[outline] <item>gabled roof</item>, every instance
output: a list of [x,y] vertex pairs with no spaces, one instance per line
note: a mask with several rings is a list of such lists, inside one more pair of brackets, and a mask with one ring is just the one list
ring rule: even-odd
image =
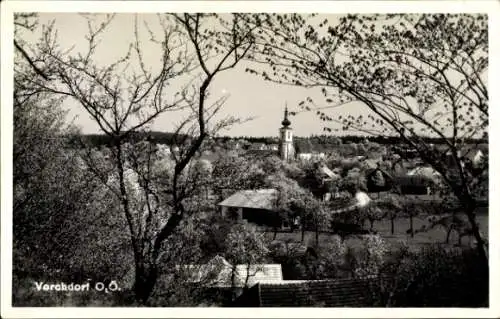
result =
[[236,300],[236,305],[246,307],[288,307],[311,306],[334,307],[368,307],[374,304],[371,292],[371,284],[374,279],[359,279],[350,278],[346,279],[325,280],[307,281],[285,281],[274,283],[258,283]]
[[242,190],[235,193],[218,204],[219,206],[234,207],[261,209],[273,210],[275,206],[275,203],[278,193],[277,189],[261,189],[257,190]]

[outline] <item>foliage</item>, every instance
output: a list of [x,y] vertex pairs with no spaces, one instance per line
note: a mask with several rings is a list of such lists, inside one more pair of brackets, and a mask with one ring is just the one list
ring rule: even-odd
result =
[[367,180],[367,188],[369,191],[373,191],[377,192],[389,190],[392,185],[391,186],[391,181],[387,180],[383,173],[380,169],[376,169],[372,174],[368,175]]
[[345,258],[347,251],[346,244],[338,237],[333,237],[331,242],[326,243],[324,247],[318,248],[318,258],[310,258],[305,260],[305,278],[312,279],[342,278],[345,274],[344,270],[345,268]]
[[207,216],[205,222],[201,225],[204,235],[201,241],[200,246],[204,256],[204,259],[207,260],[217,255],[222,255],[228,250],[226,245],[227,243],[226,237],[230,232],[234,222],[222,216],[221,214],[214,213]]
[[263,186],[264,172],[256,163],[253,163],[234,153],[228,153],[227,155],[219,157],[213,164],[212,177],[211,186],[216,196],[221,200],[225,197],[239,190],[260,188]]
[[268,252],[267,244],[263,235],[255,230],[255,228],[250,225],[243,223],[237,223],[231,228],[226,238],[226,244],[227,250],[225,256],[228,261],[233,264],[256,264],[260,263]]
[[379,207],[379,206],[372,202],[370,202],[370,203],[367,207],[363,208],[360,209],[361,213],[364,218],[364,219],[368,219],[370,223],[370,231],[373,231],[374,227],[374,223],[375,221],[379,221],[383,219],[387,216],[387,211]]
[[433,245],[415,252],[409,251],[407,247],[401,247],[391,260],[386,263],[382,272],[384,280],[379,283],[378,288],[374,292],[377,297],[379,306],[396,307],[488,307],[488,273],[481,272],[481,266],[477,264],[478,254],[477,250],[466,249],[452,250]]
[[386,244],[382,238],[378,235],[368,235],[363,238],[363,246],[362,250],[361,255],[358,262],[357,267],[354,271],[355,275],[359,277],[364,277],[375,276],[379,275],[380,271],[385,260],[387,256],[388,248]]
[[354,195],[358,190],[365,191],[367,190],[366,178],[363,172],[359,168],[355,167],[347,172],[347,175],[341,181],[339,185],[339,191],[346,191]]
[[[242,59],[253,44],[250,30],[238,21],[237,17],[229,21],[215,14],[186,14],[159,14],[159,32],[152,32],[148,25],[144,27],[149,32],[151,44],[159,51],[160,67],[151,68],[147,63],[139,38],[142,31],[136,18],[134,26],[135,37],[124,56],[111,63],[102,64],[96,57],[96,51],[101,38],[113,23],[114,15],[82,15],[88,22],[87,47],[79,52],[60,47],[54,23],[42,27],[42,36],[34,46],[26,44],[18,50],[31,67],[16,68],[16,75],[27,88],[40,91],[56,98],[72,99],[87,112],[110,141],[110,162],[107,168],[95,162],[91,149],[86,148],[84,159],[91,173],[108,188],[117,199],[126,221],[132,250],[134,255],[135,275],[134,288],[138,302],[146,303],[154,289],[158,275],[158,264],[164,244],[175,232],[185,215],[201,207],[187,207],[185,201],[188,197],[198,195],[186,178],[204,175],[200,169],[190,164],[208,136],[238,121],[231,117],[218,120],[212,120],[224,103],[226,97],[208,101],[209,86],[218,73],[231,69]],[[181,122],[174,133],[171,156],[175,163],[171,169],[171,183],[162,183],[154,173],[155,152],[150,142],[140,143],[141,137],[148,136],[147,131],[151,123],[163,113],[183,110],[187,115]],[[170,84],[181,79],[187,83],[181,87]],[[23,37],[16,32],[16,44]],[[25,52],[31,52],[33,57],[27,56]],[[176,150],[174,145],[181,145]],[[205,22],[210,22],[209,28]]]
[[[247,22],[259,27],[256,50],[252,52],[251,58],[257,62],[269,64],[269,68],[264,70],[248,69],[248,72],[260,75],[266,80],[305,87],[320,87],[327,104],[332,107],[347,105],[354,102],[363,104],[371,113],[367,116],[350,114],[336,118],[309,97],[298,105],[302,110],[315,112],[324,123],[339,122],[344,130],[357,130],[372,134],[396,134],[409,149],[440,173],[451,191],[458,197],[471,224],[485,267],[488,263],[485,248],[476,223],[474,211],[477,201],[471,189],[481,181],[464,165],[466,153],[471,151],[463,141],[475,138],[488,138],[488,92],[486,81],[488,66],[488,39],[487,16],[483,14],[418,14],[346,15],[339,18],[337,23],[330,24],[327,17],[315,14],[308,15],[255,14],[247,17]],[[439,148],[427,141],[426,136],[438,137],[445,143]],[[328,125],[324,130],[333,131]]]

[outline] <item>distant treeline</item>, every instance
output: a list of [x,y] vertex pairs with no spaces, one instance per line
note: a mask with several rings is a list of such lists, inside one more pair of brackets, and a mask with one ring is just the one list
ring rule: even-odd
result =
[[[351,135],[336,136],[328,135],[314,135],[310,137],[302,137],[298,136],[293,139],[297,140],[309,140],[314,144],[333,145],[353,143],[362,143],[366,141],[377,143],[383,145],[387,144],[392,145],[401,143],[399,136],[373,136]],[[179,136],[175,142],[175,133],[167,132],[151,131],[153,132],[136,132],[127,138],[133,140],[148,138],[155,143],[164,144],[177,144],[186,136]],[[80,141],[84,141],[89,144],[94,146],[111,145],[111,138],[104,134],[82,134],[84,135],[74,136],[70,138],[71,145],[76,146],[80,145]],[[242,136],[237,137],[221,136],[214,139],[224,143],[230,140],[245,140],[252,143],[260,143],[269,144],[278,143],[278,137],[262,137]],[[425,139],[428,143],[439,144],[445,143],[442,138],[438,138],[426,137]],[[477,143],[488,143],[487,139],[468,139],[463,142],[468,144]]]
[[[131,141],[137,140],[148,139],[155,143],[160,144],[166,144],[170,145],[175,144],[180,144],[180,141],[185,140],[186,135],[178,135],[176,140],[176,133],[165,132],[154,131],[150,132],[135,132],[127,136],[126,140]],[[83,134],[79,135],[69,136],[69,142],[71,146],[78,147],[82,145],[82,142],[89,145],[94,146],[110,146],[112,143],[112,139],[108,135],[102,134]]]
[[[380,144],[398,144],[402,141],[399,136],[377,136],[369,135],[365,136],[361,135],[344,135],[340,136],[324,135],[314,135],[310,137],[303,137],[297,136],[293,139],[300,140],[311,140],[311,142],[319,144],[332,144],[361,143],[365,141],[374,142]],[[250,142],[257,143],[267,143],[265,144],[275,143],[278,141],[278,137],[252,137],[248,136],[230,137],[227,136],[219,138],[223,140],[238,139],[244,139]],[[436,144],[442,144],[446,141],[442,138],[432,137],[424,137],[424,140],[429,143]],[[467,144],[480,143],[488,143],[488,139],[467,139],[462,142]]]

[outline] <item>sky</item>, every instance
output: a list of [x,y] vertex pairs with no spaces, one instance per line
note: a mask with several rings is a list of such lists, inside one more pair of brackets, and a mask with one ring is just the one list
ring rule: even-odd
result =
[[[298,104],[309,96],[318,101],[324,100],[318,89],[307,89],[295,86],[281,85],[266,81],[261,77],[245,72],[245,68],[252,65],[245,61],[241,61],[235,68],[217,74],[209,89],[213,99],[224,96],[228,97],[219,117],[234,116],[243,119],[252,118],[240,124],[235,124],[219,133],[220,135],[239,136],[277,136],[282,122],[285,105],[292,111],[298,110]],[[156,14],[148,13],[139,14],[127,13],[118,13],[102,37],[94,58],[99,64],[106,65],[112,63],[125,54],[129,45],[134,39],[134,18],[138,16],[139,24],[146,21],[153,31],[159,31]],[[86,49],[87,21],[79,13],[39,13],[39,21],[41,26],[54,22],[58,37],[58,42],[62,48],[73,48],[73,52],[80,52]],[[324,124],[314,112],[302,112],[290,118],[295,136],[309,136],[315,134],[325,134]],[[66,100],[65,107],[69,110],[68,119],[81,128],[83,133],[100,133],[97,125],[79,104],[71,100]],[[149,40],[149,36],[145,29],[139,29],[139,36],[144,52],[145,59],[151,68],[159,67],[161,50]],[[152,130],[170,132],[174,130],[182,119],[183,113],[168,112],[157,118],[151,127]],[[328,111],[328,115],[335,118],[340,115],[345,118],[347,114],[357,117],[361,115],[366,116],[370,112],[367,107],[357,101]],[[24,33],[24,39],[28,42],[35,42],[41,33],[40,29],[33,33]],[[332,24],[339,16],[331,14],[324,14]],[[342,126],[334,122],[328,122],[328,128],[338,129]],[[349,134],[367,134],[363,132],[348,131]],[[98,14],[97,19],[104,17]]]
[[[298,103],[308,96],[321,97],[318,90],[286,85],[280,85],[266,81],[261,77],[247,73],[244,69],[248,66],[245,62],[239,64],[233,69],[218,74],[211,86],[210,93],[214,96],[229,95],[220,115],[236,116],[244,119],[251,118],[251,120],[234,125],[227,130],[221,131],[220,135],[239,136],[277,136],[280,128],[285,106],[292,110],[298,110]],[[103,63],[110,63],[125,53],[128,45],[133,38],[134,14],[126,13],[118,13],[103,37],[96,55],[96,60]],[[58,33],[58,40],[62,48],[69,48],[73,46],[76,51],[84,49],[85,42],[84,37],[87,32],[87,24],[85,19],[76,13],[39,13],[40,25],[47,24],[51,21],[55,21],[55,27]],[[315,113],[300,113],[290,118],[295,136],[309,136],[313,134],[325,134],[324,126]],[[99,133],[99,128],[85,112],[83,108],[73,101],[66,101],[65,105],[69,111],[68,119],[72,120],[74,124],[78,125],[84,133]],[[164,131],[172,131],[181,118],[178,114],[167,113],[156,120],[152,127],[153,130]],[[336,108],[335,112],[339,114],[346,113],[346,108],[349,107],[349,113],[355,115],[366,113],[364,106],[351,103],[343,108]],[[154,53],[160,51],[152,48],[148,51],[148,43],[145,31],[141,36],[144,40],[146,56],[153,65],[160,58]],[[140,18],[152,23],[156,22],[156,14],[138,14]],[[32,34],[25,34],[25,40],[34,42],[40,33],[36,32]],[[330,127],[340,127],[331,122]]]

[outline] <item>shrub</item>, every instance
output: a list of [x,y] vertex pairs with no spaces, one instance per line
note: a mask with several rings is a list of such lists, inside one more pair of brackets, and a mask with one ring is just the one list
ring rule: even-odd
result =
[[376,294],[379,306],[406,307],[488,307],[488,274],[483,272],[478,262],[479,260],[477,251],[472,249],[447,249],[437,245],[430,245],[416,252],[410,252],[407,247],[401,248],[392,259],[385,264],[381,272],[382,278],[377,286]]

